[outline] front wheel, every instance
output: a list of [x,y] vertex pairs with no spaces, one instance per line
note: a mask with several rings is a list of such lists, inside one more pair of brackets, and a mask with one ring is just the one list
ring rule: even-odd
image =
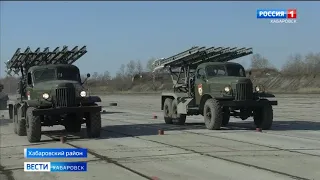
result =
[[207,129],[212,130],[217,130],[221,127],[223,119],[223,112],[222,107],[218,101],[214,99],[208,99],[205,103],[204,108],[204,112],[203,112],[205,124]]
[[101,116],[100,112],[89,112],[86,119],[86,126],[87,134],[89,138],[96,138],[100,137],[101,125]]
[[257,128],[261,128],[265,130],[267,130],[271,128],[273,121],[273,109],[271,105],[270,105],[254,110],[253,114],[254,122]]
[[27,137],[29,142],[32,143],[36,142],[40,142],[41,138],[41,121],[40,116],[34,116],[33,114],[33,110],[37,109],[33,107],[28,107],[26,113],[26,121]]

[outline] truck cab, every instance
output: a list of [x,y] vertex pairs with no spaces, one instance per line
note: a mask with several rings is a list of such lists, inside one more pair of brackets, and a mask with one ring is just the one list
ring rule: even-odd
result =
[[[241,64],[230,62],[224,63],[214,62],[210,62],[199,65],[196,71],[195,82],[195,90],[196,90],[195,94],[196,104],[200,104],[201,98],[204,95],[209,95],[212,97],[225,99],[236,100],[240,100],[251,99],[253,94],[252,81],[246,75],[245,70]],[[239,92],[237,94],[237,85],[245,88],[238,88]]]
[[[27,87],[25,88],[26,92],[21,94],[24,94],[28,100],[35,100],[33,99],[41,100],[45,100],[43,106],[46,102],[49,106],[60,107],[64,107],[62,106],[70,107],[78,105],[82,99],[86,98],[87,92],[82,85],[79,68],[73,65],[63,64],[57,65],[35,66],[30,68],[27,74]],[[90,74],[87,75],[90,77]]]

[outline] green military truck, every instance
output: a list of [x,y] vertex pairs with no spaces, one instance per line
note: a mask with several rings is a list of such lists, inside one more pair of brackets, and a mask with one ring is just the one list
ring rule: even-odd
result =
[[247,48],[213,47],[209,48],[196,46],[171,57],[159,59],[154,62],[154,73],[161,71],[168,71],[171,75],[173,83],[173,92],[163,92],[161,98],[161,110],[163,110],[165,123],[183,125],[186,120],[186,116],[195,115],[203,115],[206,128],[212,130],[220,129],[221,126],[227,126],[231,116],[245,120],[252,116],[257,128],[266,129],[270,129],[273,122],[273,110],[272,106],[277,104],[277,100],[270,100],[274,95],[265,92],[262,86],[254,86],[250,78],[246,77],[246,72],[242,65],[230,61],[247,55],[252,54],[252,48]]
[[41,127],[46,126],[63,125],[67,132],[80,132],[82,123],[86,123],[87,135],[92,138],[100,137],[101,121],[101,107],[96,104],[102,100],[97,96],[89,96],[87,90],[83,87],[83,83],[91,76],[88,73],[86,79],[82,82],[78,67],[72,64],[87,52],[86,45],[79,49],[78,46],[69,51],[67,46],[64,46],[60,52],[59,46],[50,52],[48,47],[41,51],[39,47],[33,52],[29,47],[22,53],[20,48],[16,50],[12,58],[6,64],[8,75],[12,73],[21,76],[18,89],[18,98],[13,102],[9,103],[9,117],[13,120],[14,128],[14,132],[21,137],[26,135],[29,142],[39,142],[41,139]]

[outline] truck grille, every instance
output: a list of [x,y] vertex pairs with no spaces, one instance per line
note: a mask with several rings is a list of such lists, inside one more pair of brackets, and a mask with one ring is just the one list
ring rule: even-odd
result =
[[75,106],[76,102],[76,100],[75,89],[73,88],[58,88],[60,89],[56,89],[56,106],[59,107],[70,107]]
[[253,97],[253,88],[251,83],[238,83],[240,84],[236,84],[236,87],[235,100],[241,101],[239,100],[245,100],[252,99]]

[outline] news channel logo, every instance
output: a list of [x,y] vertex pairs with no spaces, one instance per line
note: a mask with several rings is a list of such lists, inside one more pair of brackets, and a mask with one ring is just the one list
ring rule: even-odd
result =
[[27,172],[86,172],[87,170],[87,162],[24,162],[24,171]]
[[[77,148],[25,148],[24,151],[24,157],[27,159],[59,158],[67,159],[78,158],[87,158],[87,149]],[[24,171],[27,172],[83,172],[87,171],[87,162],[24,162]]]
[[280,10],[272,9],[258,9],[256,13],[257,17],[257,19],[270,19],[270,23],[281,24],[293,24],[297,23],[297,9],[278,9]]

